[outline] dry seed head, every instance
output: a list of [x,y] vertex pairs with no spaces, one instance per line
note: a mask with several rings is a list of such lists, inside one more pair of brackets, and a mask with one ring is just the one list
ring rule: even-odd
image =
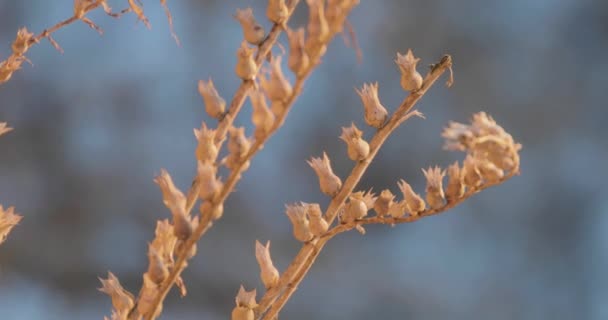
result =
[[163,201],[165,205],[171,212],[174,218],[174,220],[176,216],[185,216],[185,211],[186,199],[183,193],[177,188],[175,186],[170,176],[166,170],[161,169],[161,173],[154,180],[159,186],[163,195]]
[[430,207],[434,209],[437,209],[443,206],[445,198],[442,183],[443,178],[445,175],[445,171],[441,170],[441,168],[437,166],[433,167],[435,168],[430,167],[426,170],[422,169],[423,172],[427,181],[426,192],[426,199]]
[[293,91],[292,87],[288,80],[285,78],[281,69],[282,56],[272,56],[270,63],[271,68],[270,73],[270,79],[268,79],[264,76],[260,77],[260,83],[266,94],[271,101],[276,102],[274,101],[286,102],[290,98]]
[[449,178],[448,185],[445,192],[446,197],[449,203],[458,200],[464,195],[465,189],[463,171],[459,166],[458,162],[454,162],[453,164],[448,167],[448,174]]
[[234,126],[229,129],[230,138],[228,144],[229,154],[225,165],[230,169],[234,169],[242,162],[249,151],[251,143],[249,139],[245,136],[244,127],[235,128]]
[[320,188],[323,193],[332,197],[334,197],[340,190],[342,186],[342,182],[338,176],[334,174],[331,165],[330,161],[325,151],[322,158],[313,158],[307,162],[315,171],[319,179]]
[[167,277],[169,275],[169,271],[167,266],[164,262],[162,258],[152,245],[149,245],[148,254],[149,264],[147,273],[150,278],[154,283],[159,284],[163,282]]
[[311,232],[308,219],[306,213],[306,208],[302,205],[294,204],[292,205],[286,205],[286,213],[290,220],[293,226],[293,232],[294,236],[297,240],[302,242],[306,242],[312,239],[313,235]]
[[246,291],[242,285],[241,285],[238,293],[235,299],[236,305],[242,307],[252,309],[256,307],[257,307],[256,296],[256,288],[251,291]]
[[286,29],[290,47],[290,52],[288,62],[288,67],[297,77],[301,77],[305,73],[308,68],[310,64],[310,59],[308,55],[305,50],[305,34],[304,28],[301,27],[296,30]]
[[330,29],[332,33],[339,33],[343,31],[344,23],[349,13],[353,7],[359,4],[359,0],[329,0],[327,4],[326,17]]
[[10,55],[5,61],[0,62],[0,84],[8,81],[11,77],[13,72],[18,70],[21,68],[21,64],[27,59],[23,56]]
[[377,214],[381,217],[386,216],[389,212],[390,208],[395,204],[394,201],[395,195],[393,195],[391,191],[387,189],[384,189],[380,194],[374,203],[373,207]]
[[178,239],[182,240],[186,240],[191,236],[193,229],[189,215],[185,213],[182,215],[173,215],[174,234]]
[[155,237],[150,245],[158,254],[161,257],[165,264],[171,265],[174,261],[173,256],[177,241],[177,237],[175,236],[174,227],[169,223],[168,219],[163,219],[165,220],[157,221],[155,232]]
[[4,123],[0,122],[0,136],[12,130],[14,129],[10,127],[8,127],[7,123]]
[[420,60],[420,58],[415,58],[410,48],[408,52],[404,55],[397,53],[397,58],[395,61],[399,68],[401,73],[401,79],[400,83],[403,89],[407,91],[415,91],[421,88],[423,81],[423,79],[416,69],[417,64]]
[[482,184],[482,179],[481,175],[477,166],[477,162],[475,160],[471,155],[467,155],[464,161],[463,166],[463,180],[466,186],[472,188],[476,188]]
[[250,7],[242,10],[238,8],[234,18],[238,20],[241,25],[243,32],[245,40],[249,43],[253,45],[258,45],[262,43],[265,38],[265,33],[264,29],[256,20],[253,14],[253,10]]
[[269,133],[273,126],[276,118],[268,106],[264,94],[259,90],[253,89],[249,94],[253,110],[252,115],[252,122],[255,126],[255,130],[254,135],[256,139],[261,139]]
[[342,216],[342,223],[351,223],[355,221],[355,220],[359,220],[365,217],[369,208],[364,200],[363,192],[356,192],[351,194],[349,198],[349,202],[345,204],[344,209]]
[[266,35],[263,28],[255,19],[253,15],[253,9],[249,8],[244,9],[236,9],[236,13],[234,16],[235,19],[239,21],[243,30],[243,36],[248,43],[256,46],[263,42]]
[[266,12],[267,16],[269,20],[276,24],[282,25],[286,20],[289,14],[287,6],[284,0],[269,0]]
[[5,210],[0,204],[0,244],[2,244],[6,239],[12,228],[16,225],[21,221],[22,217],[14,212],[14,207],[10,207]]
[[194,134],[197,139],[198,143],[196,148],[195,153],[197,160],[206,163],[212,163],[216,160],[218,153],[217,147],[214,142],[216,130],[208,129],[205,123],[203,122],[200,129],[194,129]]
[[425,210],[426,206],[425,202],[419,194],[415,193],[411,187],[406,181],[402,179],[397,183],[404,197],[404,201],[408,212],[413,216],[417,216],[421,212]]
[[314,204],[302,203],[301,205],[306,206],[307,212],[309,219],[309,225],[311,232],[314,236],[320,236],[326,233],[329,227],[328,222],[324,218],[320,208],[319,204],[315,203]]
[[279,276],[279,272],[273,264],[270,254],[270,241],[267,242],[265,246],[256,240],[256,247],[255,251],[256,259],[260,267],[261,271],[260,276],[264,285],[267,290],[274,287],[278,284]]
[[12,45],[12,50],[14,55],[20,56],[24,55],[27,50],[29,49],[30,43],[30,42],[34,36],[34,34],[28,31],[27,28],[23,27],[24,28],[19,29],[15,40]]
[[199,197],[203,200],[211,201],[213,202],[218,194],[219,194],[223,185],[221,181],[217,177],[217,168],[211,164],[206,164],[198,161],[197,169],[199,182],[200,182],[200,190]]
[[201,95],[204,101],[205,105],[205,109],[208,115],[212,117],[217,119],[221,117],[225,112],[226,102],[219,94],[215,88],[212,80],[210,79],[206,82],[199,79],[198,86],[199,94]]
[[254,49],[248,47],[245,41],[243,41],[240,48],[237,51],[237,63],[235,69],[237,76],[243,80],[253,80],[257,71],[257,67],[256,63],[254,59]]
[[306,50],[311,57],[314,57],[318,55],[323,55],[325,49],[325,45],[331,36],[328,23],[325,16],[324,9],[324,0],[306,0],[309,7],[308,37],[306,44]]
[[112,301],[112,304],[117,314],[121,316],[126,316],[130,310],[134,305],[133,295],[124,289],[121,285],[118,279],[109,271],[107,279],[103,279],[99,278],[102,284],[102,287],[98,289],[100,291],[110,296]]
[[215,204],[215,205],[209,201],[205,201],[200,205],[199,210],[202,216],[209,214],[211,215],[212,220],[217,220],[221,218],[223,214],[224,206],[223,208],[223,203]]
[[476,166],[478,169],[481,176],[486,182],[493,183],[499,182],[504,176],[504,171],[496,166],[491,162],[485,159],[476,159]]
[[380,102],[378,95],[378,82],[371,84],[364,84],[361,89],[356,89],[357,94],[359,95],[363,103],[365,111],[365,120],[367,124],[375,128],[382,128],[388,116],[388,112],[387,111]]
[[139,314],[145,317],[152,318],[156,318],[162,311],[162,304],[157,305],[156,309],[154,309],[154,300],[159,292],[159,286],[151,280],[147,272],[143,277],[143,283],[137,303],[137,310]]
[[[407,203],[404,201],[401,202],[393,203],[392,207],[391,205],[388,211],[388,215],[394,218],[400,218],[404,216],[406,212],[410,212],[410,211],[407,207]],[[416,213],[412,214],[413,215],[417,215],[417,211]]]
[[357,128],[352,122],[350,127],[342,127],[342,133],[340,137],[347,145],[347,152],[350,159],[354,161],[360,161],[365,159],[369,154],[369,145],[366,141],[362,139],[362,131]]

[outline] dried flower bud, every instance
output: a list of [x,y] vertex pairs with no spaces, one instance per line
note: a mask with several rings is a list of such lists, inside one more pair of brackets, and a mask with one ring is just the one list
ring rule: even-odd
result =
[[245,40],[249,43],[253,45],[258,45],[262,43],[265,38],[265,33],[264,29],[256,20],[253,14],[252,8],[247,8],[242,10],[238,8],[234,18],[238,20],[241,25],[243,32]]
[[378,95],[378,82],[371,84],[366,84],[360,89],[356,89],[356,91],[360,97],[363,103],[365,111],[365,120],[367,124],[371,126],[379,129],[383,126],[388,116],[388,112],[387,111],[380,102]]
[[12,45],[12,49],[13,53],[14,54],[18,56],[24,55],[27,50],[28,50],[31,43],[30,43],[34,36],[34,34],[30,32],[25,27],[20,29],[19,29],[15,40]]
[[288,67],[297,77],[301,77],[307,70],[310,64],[310,59],[308,55],[305,50],[305,41],[304,28],[298,28],[297,30],[287,29],[287,34],[289,42],[290,48],[290,53],[288,61]]
[[242,162],[249,151],[250,147],[250,140],[245,136],[244,127],[235,128],[234,126],[229,129],[230,137],[228,144],[229,155],[226,162],[226,166],[230,169],[234,169]]
[[349,197],[349,202],[345,204],[344,209],[342,216],[342,223],[351,223],[355,221],[355,220],[359,220],[365,217],[369,208],[366,204],[363,197],[363,192],[354,192]]
[[330,160],[324,151],[322,158],[313,158],[307,162],[314,170],[319,178],[319,182],[321,191],[325,194],[333,197],[339,192],[342,186],[342,182],[338,176],[334,174],[331,165]]
[[156,251],[166,265],[172,265],[174,261],[173,260],[174,251],[176,247],[177,239],[175,235],[174,228],[169,222],[168,219],[163,219],[165,220],[157,221],[155,232],[155,237],[150,246],[152,248]]
[[204,101],[205,105],[205,109],[208,115],[212,117],[217,119],[221,117],[225,112],[226,102],[219,94],[215,88],[212,80],[210,79],[206,82],[199,79],[198,86],[199,94],[201,95]]
[[243,80],[253,80],[257,71],[257,66],[253,56],[254,52],[254,49],[248,47],[245,41],[243,41],[240,48],[237,51],[237,63],[235,69],[237,76]]
[[379,196],[374,203],[373,207],[377,214],[381,217],[385,216],[389,213],[389,209],[395,204],[394,201],[395,195],[393,195],[391,191],[387,189],[381,192]]
[[425,202],[419,194],[415,193],[411,187],[404,179],[399,181],[398,185],[404,197],[404,201],[408,212],[413,216],[417,216],[421,212],[425,210],[426,206]]
[[326,233],[329,227],[328,222],[324,218],[320,208],[319,204],[316,203],[312,204],[302,203],[302,205],[306,207],[309,220],[309,224],[311,232],[315,236],[321,236]]
[[[14,207],[10,207],[5,210],[0,204],[0,244],[2,244],[6,239],[12,228],[16,225],[21,221],[22,217],[14,212]],[[0,133],[1,131],[1,125],[0,127]]]
[[464,161],[463,168],[463,180],[466,186],[472,188],[476,188],[482,184],[482,178],[478,168],[477,169],[477,164],[475,160],[471,155],[467,155]]
[[261,91],[257,90],[252,90],[249,94],[253,110],[252,115],[252,122],[255,126],[255,130],[254,135],[256,139],[261,139],[269,133],[273,126],[276,118],[268,106],[264,95]]
[[459,199],[464,195],[465,189],[463,171],[459,166],[457,161],[448,167],[448,171],[449,181],[446,190],[445,194],[448,202],[453,202]]
[[326,50],[326,43],[331,36],[328,23],[325,17],[324,8],[324,0],[306,0],[309,7],[308,39],[305,46],[308,54],[312,57],[323,55]]
[[185,208],[186,202],[186,198],[182,192],[177,188],[175,186],[170,176],[166,170],[162,169],[160,175],[155,178],[154,182],[158,184],[160,188],[163,195],[163,201],[165,205],[171,212],[173,216],[174,220],[178,217],[186,216]]
[[10,127],[8,127],[7,123],[4,123],[0,122],[0,136],[12,130],[14,129]]
[[206,164],[199,161],[197,168],[198,173],[198,177],[200,184],[200,188],[199,197],[203,200],[214,201],[216,197],[220,192],[223,185],[221,181],[217,177],[217,168],[211,164]]
[[214,162],[218,155],[218,150],[216,145],[214,141],[216,130],[208,129],[205,123],[203,122],[200,129],[194,129],[194,134],[198,142],[195,153],[197,160],[206,163],[210,164]]
[[112,301],[112,304],[117,314],[121,316],[126,316],[130,310],[134,305],[133,295],[124,289],[121,285],[118,279],[110,272],[108,272],[108,279],[103,279],[99,278],[102,284],[102,287],[98,289],[100,291],[110,296]]
[[290,220],[293,226],[293,234],[295,238],[299,241],[303,242],[307,242],[313,238],[313,234],[311,232],[308,219],[306,215],[306,208],[301,205],[296,204],[292,205],[286,205],[286,213]]
[[495,183],[500,181],[504,176],[504,171],[499,168],[491,162],[484,159],[476,159],[476,165],[482,178],[489,183]]
[[281,64],[282,56],[273,56],[270,62],[271,68],[269,81],[265,76],[260,77],[260,83],[266,94],[271,101],[275,101],[286,102],[290,98],[293,91],[292,87],[288,80],[284,76],[281,69]]
[[350,127],[342,127],[342,134],[340,138],[347,143],[347,150],[349,158],[354,161],[361,161],[365,159],[369,154],[369,145],[366,141],[362,139],[362,131],[357,128],[352,122]]
[[147,272],[143,277],[143,283],[138,300],[137,305],[137,309],[138,313],[146,318],[155,319],[162,311],[162,304],[156,304],[156,309],[152,309],[155,307],[154,301],[156,297],[159,293],[159,286],[151,280]]
[[0,62],[0,84],[9,81],[12,76],[13,72],[19,70],[23,61],[26,61],[26,58],[23,56],[19,56],[11,55],[4,61]]
[[270,254],[270,241],[267,242],[265,246],[256,240],[256,248],[255,252],[256,258],[261,270],[260,276],[264,285],[266,289],[269,289],[276,286],[279,280],[279,272],[273,264]]
[[167,278],[169,274],[168,268],[159,254],[152,245],[149,245],[148,254],[149,264],[147,273],[150,278],[154,283],[159,284],[163,282]]
[[444,205],[444,193],[442,183],[443,177],[445,176],[445,172],[439,167],[437,166],[433,168],[430,167],[426,170],[422,169],[423,172],[427,181],[426,192],[426,199],[430,207],[434,209],[438,209]]
[[420,58],[415,58],[410,48],[408,52],[404,55],[397,53],[397,58],[395,61],[399,68],[401,73],[401,79],[400,83],[403,89],[407,91],[415,91],[420,89],[423,83],[423,79],[416,69],[416,65],[420,60]]
[[[394,218],[400,218],[404,216],[406,212],[411,212],[408,208],[407,210],[407,205],[406,201],[402,201],[402,202],[395,203],[391,206],[390,207],[388,211],[388,215]],[[417,211],[416,213],[412,213],[412,216],[417,215]]]
[[267,16],[269,20],[276,24],[282,25],[286,20],[289,14],[288,8],[286,5],[285,0],[269,0],[268,6],[266,12]]
[[202,216],[206,214],[210,214],[213,220],[217,220],[221,218],[224,210],[223,203],[214,204],[208,201],[205,201],[200,205],[199,210]]
[[332,33],[339,33],[343,31],[344,21],[345,23],[346,18],[353,7],[359,4],[359,0],[329,0],[327,4],[326,16],[330,29]]
[[236,305],[232,312],[231,320],[254,320],[254,314],[253,310],[257,305],[256,300],[255,302],[256,291],[255,289],[249,292],[245,291],[242,284],[236,297]]

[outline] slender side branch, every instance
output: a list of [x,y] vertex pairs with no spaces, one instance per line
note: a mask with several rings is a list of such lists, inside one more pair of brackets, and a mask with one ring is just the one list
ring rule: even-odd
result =
[[[358,162],[352,170],[339,193],[333,198],[325,213],[326,220],[330,224],[334,221],[348,196],[351,194],[383,144],[393,131],[407,118],[410,111],[416,103],[445,71],[451,69],[452,61],[450,55],[445,55],[438,64],[434,65],[424,80],[420,89],[410,93],[386,124],[375,134],[370,143],[370,152],[366,160]],[[305,244],[287,269],[282,275],[277,286],[268,290],[262,298],[256,311],[256,319],[265,319],[270,320],[275,318],[293,293],[320,253],[324,246],[330,238],[325,237],[315,239]]]

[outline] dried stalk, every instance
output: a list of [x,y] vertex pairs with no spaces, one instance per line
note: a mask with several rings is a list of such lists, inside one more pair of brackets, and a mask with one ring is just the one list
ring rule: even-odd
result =
[[[325,215],[327,222],[331,225],[348,196],[352,193],[354,189],[383,144],[393,131],[411,115],[410,111],[416,103],[445,71],[451,69],[452,63],[451,57],[446,55],[431,70],[426,77],[420,89],[409,94],[387,123],[375,134],[370,143],[370,152],[365,161],[358,162],[352,170],[339,193],[333,198],[326,211]],[[260,301],[259,305],[256,309],[256,319],[274,319],[293,293],[319,254],[330,237],[322,237],[305,244],[281,277],[277,286],[268,290]]]

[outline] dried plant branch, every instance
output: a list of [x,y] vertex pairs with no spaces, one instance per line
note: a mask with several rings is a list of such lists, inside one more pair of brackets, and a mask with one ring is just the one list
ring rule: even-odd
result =
[[[0,204],[0,244],[2,244],[6,239],[12,228],[20,222],[22,218],[22,216],[14,212],[14,207],[10,207],[5,210]],[[8,126],[7,123],[0,122],[0,136],[14,129]]]
[[[451,57],[446,55],[431,70],[422,83],[419,89],[410,93],[386,124],[380,128],[369,143],[370,147],[369,155],[365,160],[358,162],[352,170],[338,194],[332,200],[325,213],[325,220],[331,225],[349,195],[351,195],[354,189],[383,144],[393,131],[410,116],[416,113],[409,113],[416,103],[445,71],[451,69],[452,63]],[[312,265],[326,243],[330,239],[329,237],[316,238],[305,244],[279,279],[279,284],[265,293],[256,309],[256,319],[274,319],[295,290],[302,279]]]

